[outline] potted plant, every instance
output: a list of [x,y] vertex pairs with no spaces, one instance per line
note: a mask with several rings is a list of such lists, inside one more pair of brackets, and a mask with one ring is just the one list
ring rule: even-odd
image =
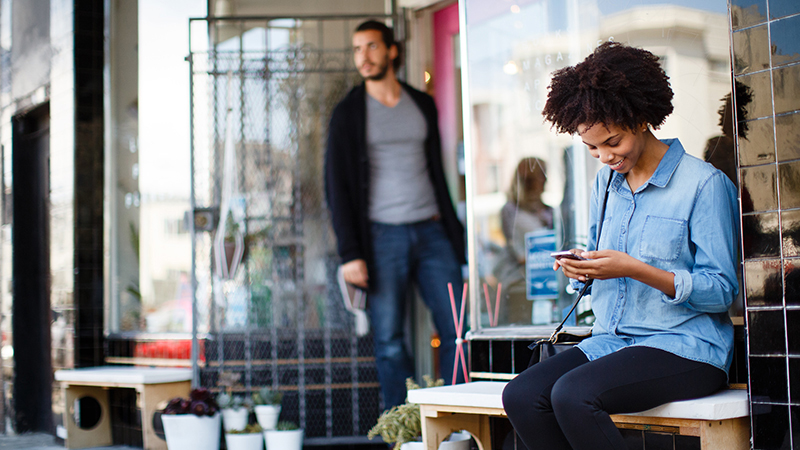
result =
[[241,373],[236,373],[229,371],[223,371],[219,375],[218,385],[223,388],[223,392],[218,395],[216,399],[222,416],[223,427],[225,431],[234,430],[242,430],[248,425],[251,408],[251,402],[243,396],[233,394],[233,388],[238,382],[241,377]]
[[257,420],[260,426],[265,430],[270,430],[276,427],[280,413],[283,394],[281,392],[273,391],[267,387],[263,387],[259,391],[252,393],[252,401]]
[[226,430],[225,436],[226,444],[228,450],[262,450],[264,445],[264,436],[262,435],[263,429],[257,424],[251,424],[240,430]]
[[188,399],[178,397],[171,399],[162,413],[161,418],[168,448],[173,449],[219,450],[221,417],[218,411],[218,406],[211,392],[204,388],[198,388],[192,390]]
[[263,431],[267,449],[294,450],[301,450],[303,441],[303,429],[300,429],[294,422],[282,421],[277,423],[275,429]]
[[[380,435],[386,444],[394,444],[394,449],[409,450],[423,450],[424,446],[420,440],[421,436],[421,422],[419,405],[407,402],[404,404],[395,406],[381,414],[376,424],[367,434],[370,439]],[[465,432],[452,434],[446,441],[440,444],[439,450],[468,450],[471,436]],[[444,380],[440,379],[434,382],[432,378],[426,374],[423,378],[427,388],[440,386],[444,385]],[[407,390],[419,389],[421,387],[411,378],[407,378],[406,383]]]

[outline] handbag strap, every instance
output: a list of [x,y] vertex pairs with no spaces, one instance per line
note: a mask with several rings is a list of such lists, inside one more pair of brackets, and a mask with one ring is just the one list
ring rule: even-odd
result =
[[[561,322],[550,336],[549,341],[555,343],[557,333],[562,329],[567,320],[574,311],[587,290],[589,286],[591,286],[594,280],[590,278],[584,285],[576,299],[573,303],[568,313],[564,317]],[[599,217],[596,244],[596,249],[599,245],[608,197],[609,189],[615,172],[611,171],[607,185],[605,190],[603,203]]]

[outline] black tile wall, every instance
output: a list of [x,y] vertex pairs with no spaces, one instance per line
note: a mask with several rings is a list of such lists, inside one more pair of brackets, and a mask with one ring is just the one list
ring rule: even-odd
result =
[[776,210],[778,206],[778,201],[776,177],[776,169],[774,165],[767,165],[763,166],[750,167],[741,169],[742,197],[742,213],[745,213]]
[[737,103],[737,124],[740,135],[737,144],[741,186],[742,226],[744,269],[744,290],[747,326],[749,388],[751,395],[751,417],[753,450],[800,448],[800,0],[729,0],[733,62],[732,73],[738,88],[739,83],[750,90],[740,97],[747,104]]
[[[742,217],[742,221],[744,248],[744,256],[745,260],[756,258],[780,257],[780,244],[778,220],[778,214],[774,212],[772,213],[756,214],[747,215]],[[744,192],[743,188],[742,203],[745,204]]]
[[786,259],[784,262],[784,293],[787,306],[800,306],[800,259]]
[[[770,38],[772,53],[772,65],[777,66],[800,61],[800,15],[787,18],[770,23]],[[762,42],[767,43],[766,38]]]
[[778,114],[800,110],[800,79],[800,64],[795,64],[789,66],[773,69],[772,72],[774,91],[775,113]]
[[775,162],[775,135],[773,121],[772,117],[771,118],[743,122],[738,125],[741,132],[744,127],[746,137],[741,137],[738,139],[739,151],[739,158],[740,166],[748,166],[761,165]]
[[797,0],[770,0],[769,4],[770,8],[770,16],[772,19],[800,13],[800,2],[797,2]]
[[778,161],[784,161],[800,159],[800,114],[795,113],[791,114],[783,115],[775,117],[775,133],[777,145],[777,155]]
[[790,162],[778,164],[778,174],[780,182],[781,197],[780,202],[780,207],[782,210],[794,208],[800,208],[800,161]]
[[756,402],[773,403],[777,402],[784,403],[788,402],[786,357],[750,357],[751,392],[752,401]]
[[738,29],[754,25],[766,21],[766,16],[767,12],[766,5],[766,0],[731,0],[730,3],[731,20],[733,29]]
[[[749,349],[751,357],[751,365],[753,355],[786,355],[786,336],[784,324],[784,312],[782,308],[778,310],[748,310]],[[751,378],[752,376],[752,365],[751,367]]]
[[751,407],[752,419],[753,448],[756,450],[775,450],[792,449],[789,433],[789,415],[788,406],[758,403],[753,403]]
[[770,50],[767,45],[769,32],[768,25],[762,25],[734,32],[733,35],[733,41],[735,50],[734,57],[734,74],[739,75],[759,71],[770,68]]
[[800,256],[800,210],[781,211],[782,249],[784,257],[793,257]]
[[745,291],[747,307],[782,306],[781,297],[783,285],[782,284],[782,275],[780,261],[776,259],[772,260],[751,261],[745,262]]
[[788,354],[793,355],[800,356],[800,310],[794,309],[790,309],[786,311],[787,331],[787,340]]
[[751,101],[745,105],[739,103],[737,107],[743,109],[745,117],[737,117],[737,120],[746,120],[772,116],[772,91],[769,70],[737,77],[737,81],[741,83],[749,89],[751,94]]

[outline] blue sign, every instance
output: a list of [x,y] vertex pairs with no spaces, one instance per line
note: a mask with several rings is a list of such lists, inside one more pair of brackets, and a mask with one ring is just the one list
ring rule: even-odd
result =
[[528,300],[549,299],[557,299],[558,289],[556,273],[553,269],[554,259],[549,255],[556,250],[555,230],[540,230],[531,232],[525,233],[526,261],[526,295]]

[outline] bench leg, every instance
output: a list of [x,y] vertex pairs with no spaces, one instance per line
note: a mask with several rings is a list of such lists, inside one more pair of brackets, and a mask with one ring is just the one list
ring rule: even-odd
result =
[[489,420],[489,416],[476,414],[464,414],[428,411],[428,415],[426,415],[426,410],[421,410],[422,426],[422,434],[425,450],[437,450],[440,443],[443,441],[453,432],[464,430],[472,434],[481,450],[491,450],[491,441]]
[[701,449],[706,450],[724,449],[729,450],[750,450],[750,434],[749,419],[745,417],[720,421],[709,422],[702,424],[700,431]]
[[[107,390],[99,387],[83,386],[73,386],[62,384],[64,402],[63,419],[64,426],[67,432],[66,447],[70,449],[79,449],[92,447],[112,445],[112,440],[108,394]],[[75,401],[84,397],[92,397],[100,404],[100,418],[96,425],[88,429],[79,427],[73,416]]]
[[191,385],[190,381],[181,382],[154,384],[141,385],[136,388],[137,390],[139,405],[141,412],[143,443],[144,450],[167,450],[166,442],[155,434],[152,423],[154,414],[159,408],[165,406],[159,403],[167,401],[174,397],[187,397],[191,389]]

